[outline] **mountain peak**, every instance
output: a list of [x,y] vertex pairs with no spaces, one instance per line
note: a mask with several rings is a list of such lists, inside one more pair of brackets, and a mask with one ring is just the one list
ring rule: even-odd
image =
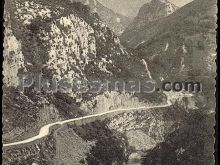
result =
[[167,0],[152,0],[149,2],[144,4],[140,9],[138,14],[133,21],[124,32],[123,34],[129,33],[130,32],[134,30],[140,29],[145,26],[151,23],[152,22],[159,20],[166,17],[175,12],[178,8],[177,6]]
[[139,12],[138,16],[136,17],[143,18],[148,18],[149,21],[153,21],[160,18],[165,17],[171,14],[177,10],[179,8],[172,3],[167,0],[152,0],[152,1],[143,5]]

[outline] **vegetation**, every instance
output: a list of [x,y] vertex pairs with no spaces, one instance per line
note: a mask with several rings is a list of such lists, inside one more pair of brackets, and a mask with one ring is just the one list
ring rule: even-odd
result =
[[41,165],[53,165],[53,160],[56,153],[56,146],[55,144],[56,142],[53,136],[53,132],[51,132],[51,134],[43,141],[38,144],[31,144],[24,146],[13,148],[4,149],[3,152],[3,164],[8,165],[31,165],[34,163]]
[[87,161],[89,165],[110,165],[115,164],[120,165],[128,161],[128,154],[126,153],[128,149],[128,146],[126,138],[122,135],[114,132],[108,129],[105,122],[100,121],[96,121],[89,124],[81,125],[83,126],[79,126],[73,125],[75,126],[70,126],[77,134],[85,140],[90,141],[96,141],[96,145],[92,147],[91,151],[87,156]]
[[3,132],[7,133],[11,131],[15,128],[20,128],[25,129],[31,126],[36,123],[39,116],[38,113],[39,113],[40,105],[37,105],[37,103],[33,102],[24,95],[18,90],[13,87],[4,87],[3,90],[4,91],[3,98],[3,107],[2,105],[3,113],[3,125],[4,123]]
[[143,156],[141,165],[154,165],[158,164],[169,165],[184,165],[188,164],[199,165],[204,165],[213,164],[213,147],[214,137],[213,139],[214,131],[214,127],[213,123],[214,119],[214,116],[204,115],[197,113],[190,113],[188,117],[184,120],[184,125],[177,130],[172,133],[168,135],[164,142],[159,144],[155,148],[151,150],[146,152],[145,156]]
[[76,100],[66,94],[62,93],[54,93],[54,95],[50,96],[49,97],[49,102],[53,104],[57,109],[61,118],[68,119],[76,117],[84,116],[85,114],[85,112],[79,108],[79,106],[76,102]]

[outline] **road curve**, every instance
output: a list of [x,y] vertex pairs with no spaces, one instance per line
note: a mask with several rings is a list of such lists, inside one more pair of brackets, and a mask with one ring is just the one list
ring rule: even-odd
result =
[[72,119],[61,121],[60,121],[43,126],[40,130],[38,135],[27,139],[22,141],[15,142],[13,143],[3,144],[3,147],[6,147],[20,145],[29,143],[40,139],[49,135],[51,127],[57,125],[63,125],[71,122],[78,121],[91,118],[102,116],[113,113],[118,112],[131,111],[146,110],[157,108],[163,108],[171,106],[172,104],[169,100],[168,103],[164,105],[161,105],[149,107],[139,107],[135,108],[119,109],[109,111],[97,114],[91,115],[86,116]]

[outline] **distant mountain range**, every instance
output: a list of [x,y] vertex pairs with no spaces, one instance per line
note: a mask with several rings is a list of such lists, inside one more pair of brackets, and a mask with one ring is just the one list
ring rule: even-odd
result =
[[[99,0],[103,5],[113,10],[114,12],[119,13],[125,16],[132,18],[136,17],[141,7],[145,4],[151,2],[151,0]],[[171,2],[176,5],[176,6],[181,7],[188,3],[192,1],[193,0],[170,0],[170,2]]]
[[151,1],[152,0],[99,0],[99,2],[100,2],[105,6],[113,10],[114,12],[119,13],[125,16],[133,19],[133,18],[137,16],[138,13],[140,8],[141,8],[141,6]]

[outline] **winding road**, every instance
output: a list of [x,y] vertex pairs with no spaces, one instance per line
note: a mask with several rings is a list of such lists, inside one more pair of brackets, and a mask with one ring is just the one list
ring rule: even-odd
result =
[[78,121],[86,119],[88,119],[103,116],[107,114],[111,114],[117,112],[135,111],[142,110],[147,110],[157,108],[163,108],[171,106],[173,104],[169,101],[168,100],[167,104],[155,106],[149,107],[139,107],[135,108],[119,109],[109,111],[97,114],[91,115],[86,116],[72,119],[61,121],[60,121],[43,126],[40,130],[39,134],[36,136],[34,136],[25,140],[12,143],[7,144],[3,144],[3,147],[6,147],[20,145],[29,143],[40,139],[45,137],[49,135],[51,127],[57,125],[63,125],[71,122]]

